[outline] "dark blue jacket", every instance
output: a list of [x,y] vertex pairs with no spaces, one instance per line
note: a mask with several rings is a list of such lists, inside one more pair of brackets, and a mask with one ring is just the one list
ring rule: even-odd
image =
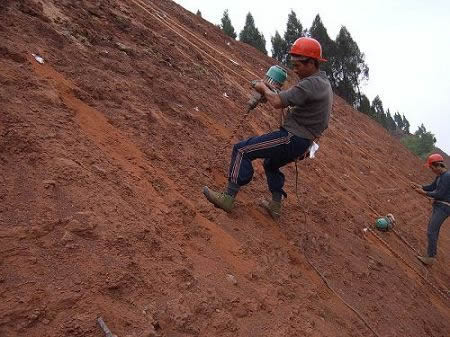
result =
[[438,201],[442,201],[450,203],[450,172],[446,171],[435,179],[432,184],[422,186],[423,190],[427,192],[427,196],[431,197],[431,198],[435,199],[434,206],[438,204],[444,206],[450,213],[450,206],[444,204]]

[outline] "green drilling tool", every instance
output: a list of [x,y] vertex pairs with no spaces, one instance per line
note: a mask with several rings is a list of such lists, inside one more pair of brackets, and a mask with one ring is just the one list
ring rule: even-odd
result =
[[[264,82],[272,91],[277,92],[281,91],[283,85],[287,78],[287,74],[286,70],[281,67],[277,65],[273,65],[275,66],[270,67],[266,73],[264,78]],[[254,109],[261,103],[266,103],[267,101],[265,97],[259,93],[254,90],[250,99],[247,104],[248,106],[247,113]],[[252,81],[253,87],[257,81]]]

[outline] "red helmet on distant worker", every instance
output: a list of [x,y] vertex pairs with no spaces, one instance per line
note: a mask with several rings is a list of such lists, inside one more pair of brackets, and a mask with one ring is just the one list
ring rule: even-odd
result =
[[424,166],[429,168],[433,163],[438,162],[443,162],[444,160],[444,158],[439,154],[431,154],[427,159],[427,161]]
[[313,38],[305,37],[301,37],[296,40],[293,44],[289,52],[289,54],[308,57],[309,58],[315,59],[319,61],[326,62],[327,60],[322,57],[322,48],[319,42]]

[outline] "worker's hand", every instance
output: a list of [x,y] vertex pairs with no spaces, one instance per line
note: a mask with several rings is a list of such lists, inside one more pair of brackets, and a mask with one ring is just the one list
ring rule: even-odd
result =
[[257,80],[259,81],[252,81],[252,85],[255,90],[263,95],[264,95],[265,91],[268,88],[262,80]]
[[414,190],[420,194],[425,195],[427,194],[427,192],[423,190],[424,189],[420,186],[416,186],[415,188],[414,186]]
[[411,186],[413,189],[417,188],[421,188],[422,190],[422,186],[419,184],[415,183],[411,183]]

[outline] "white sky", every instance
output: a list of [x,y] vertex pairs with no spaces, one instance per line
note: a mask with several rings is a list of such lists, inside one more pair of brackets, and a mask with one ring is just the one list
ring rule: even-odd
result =
[[370,70],[368,83],[363,90],[371,101],[378,93],[386,111],[388,107],[392,114],[397,111],[405,115],[411,124],[411,132],[415,131],[420,123],[437,136],[437,146],[450,155],[450,1],[438,0],[381,0],[375,1],[353,0],[318,0],[307,2],[280,0],[269,2],[253,0],[229,0],[221,2],[208,0],[175,0],[178,4],[195,13],[200,9],[202,17],[214,24],[219,24],[225,9],[229,10],[230,19],[238,36],[244,25],[246,14],[250,11],[255,20],[255,25],[264,35],[267,42],[266,48],[271,56],[270,39],[277,29],[282,36],[286,28],[287,18],[292,8],[305,29],[309,28],[316,14],[320,15],[330,37],[334,40],[341,26],[345,25],[365,56]]

